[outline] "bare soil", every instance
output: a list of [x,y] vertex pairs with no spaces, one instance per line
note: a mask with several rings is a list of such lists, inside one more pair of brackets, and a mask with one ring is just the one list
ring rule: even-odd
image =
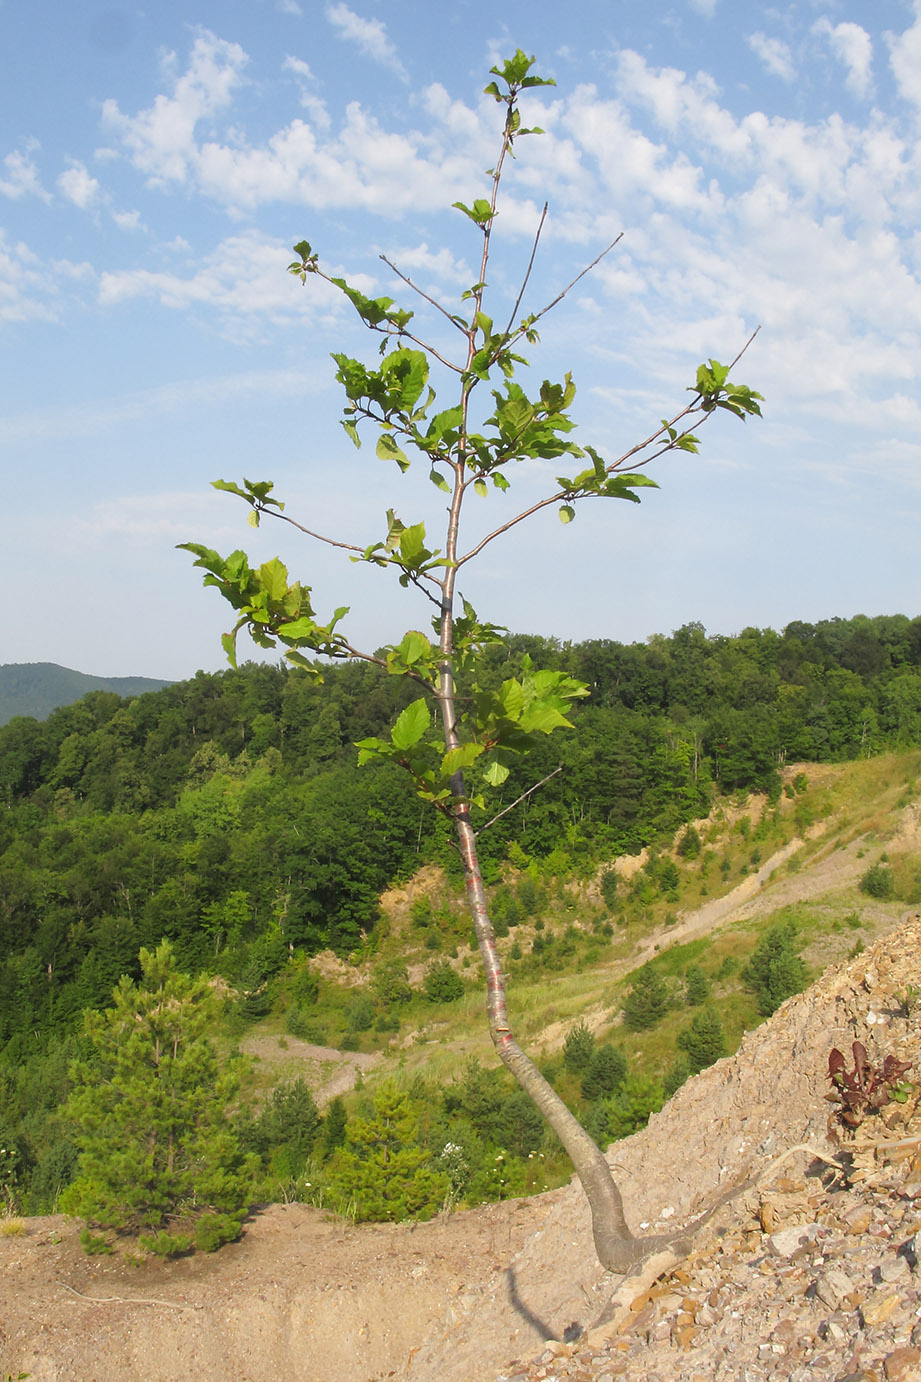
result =
[[[61,1217],[26,1220],[23,1234],[0,1234],[0,1373],[71,1382],[114,1382],[125,1379],[267,1382],[283,1376],[299,1382],[366,1382],[391,1376],[418,1382],[478,1382],[495,1376],[511,1358],[534,1357],[549,1339],[598,1336],[598,1328],[620,1328],[625,1284],[600,1270],[592,1249],[588,1216],[579,1187],[571,1185],[545,1195],[438,1218],[430,1224],[352,1227],[301,1206],[273,1206],[253,1215],[240,1242],[215,1253],[167,1263],[84,1256],[73,1223]],[[690,1222],[729,1189],[750,1187],[789,1150],[803,1143],[831,1158],[838,1150],[828,1136],[827,1057],[832,1044],[848,1051],[854,1038],[916,1061],[921,1057],[921,1020],[905,1020],[899,1002],[921,967],[921,919],[914,917],[847,966],[838,966],[745,1039],[738,1052],[690,1081],[643,1132],[612,1147],[609,1154],[638,1233]],[[715,1233],[728,1233],[751,1213],[743,1192],[721,1211]],[[625,1286],[632,1297],[649,1280]],[[539,1367],[520,1376],[554,1376]],[[692,1290],[694,1265],[689,1259],[687,1279]]]

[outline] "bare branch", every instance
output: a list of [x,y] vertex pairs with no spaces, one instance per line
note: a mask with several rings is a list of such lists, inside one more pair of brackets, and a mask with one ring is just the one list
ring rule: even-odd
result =
[[[580,280],[592,271],[610,252],[620,241],[624,237],[622,232],[586,266],[576,276],[570,283],[565,286],[557,296],[534,316],[532,326],[545,315],[546,315],[567,296]],[[520,329],[510,337],[508,344],[520,339],[523,333]]]
[[[537,502],[488,534],[473,548],[457,560],[458,568],[474,558],[492,541],[546,507],[564,501],[593,498],[603,498],[607,496],[589,492],[574,495],[570,490],[561,489]],[[625,453],[623,457],[606,468],[608,474],[617,472],[627,474],[642,469],[663,455],[680,448],[677,443],[690,433],[686,430],[663,443],[657,450],[628,466],[623,463],[635,454],[652,445],[663,433],[667,433],[667,426],[663,425],[645,441]],[[671,420],[670,426],[692,412],[700,411],[698,404],[693,403],[688,405]],[[713,414],[704,414],[704,421]]]
[[564,765],[560,763],[558,767],[528,789],[505,808],[489,820],[474,833],[477,838],[487,829],[542,786],[553,777],[562,771]]
[[263,508],[258,511],[263,515],[287,523],[302,533],[325,545],[361,554],[365,551],[364,547],[330,538],[311,530],[290,516],[272,509]]
[[540,238],[548,212],[548,203],[545,201],[535,236],[526,272],[518,296],[510,314],[508,324],[503,335],[503,349],[511,337],[511,331],[525,292],[533,267]]
[[379,258],[403,281],[415,292],[444,316],[457,330],[466,336],[467,328],[459,323],[456,318],[441,304],[417,285],[385,255],[381,254]]

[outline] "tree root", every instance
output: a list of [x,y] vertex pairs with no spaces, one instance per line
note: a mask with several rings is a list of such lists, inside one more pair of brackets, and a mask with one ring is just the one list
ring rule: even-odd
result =
[[190,1305],[153,1298],[132,1297],[128,1298],[117,1296],[101,1298],[88,1295],[60,1280],[56,1280],[56,1284],[83,1300],[95,1304],[103,1304],[116,1303],[132,1305],[147,1305],[180,1310],[198,1310],[203,1308],[197,1305]]

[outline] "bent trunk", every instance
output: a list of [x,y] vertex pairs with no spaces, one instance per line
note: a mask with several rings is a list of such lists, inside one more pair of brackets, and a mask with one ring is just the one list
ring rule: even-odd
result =
[[658,1239],[637,1239],[627,1226],[622,1197],[602,1152],[512,1036],[508,1021],[504,976],[497,950],[478,862],[475,833],[471,825],[466,801],[456,808],[454,820],[464,866],[465,886],[485,972],[490,1036],[501,1060],[555,1131],[572,1162],[590,1205],[594,1243],[599,1260],[605,1269],[624,1274],[632,1270],[660,1244]]

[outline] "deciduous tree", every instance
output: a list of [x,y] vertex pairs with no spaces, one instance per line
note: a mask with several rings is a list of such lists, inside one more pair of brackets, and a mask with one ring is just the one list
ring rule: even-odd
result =
[[[521,313],[546,214],[542,214],[518,297],[498,322],[486,307],[490,257],[503,177],[519,140],[541,131],[522,126],[521,93],[552,84],[532,71],[533,61],[520,52],[494,69],[486,91],[504,112],[498,154],[482,196],[455,204],[479,240],[479,272],[457,308],[443,306],[385,258],[396,275],[455,336],[459,349],[452,354],[389,297],[371,298],[344,278],[328,274],[309,241],[297,243],[291,271],[303,280],[316,276],[345,294],[369,330],[380,337],[382,358],[373,366],[338,352],[333,357],[346,400],[342,426],[357,446],[363,422],[378,428],[377,455],[405,473],[415,458],[447,500],[447,521],[438,546],[420,521],[404,521],[390,508],[384,533],[371,544],[346,540],[295,521],[284,512],[270,481],[215,481],[217,487],[243,498],[256,525],[266,513],[357,560],[396,574],[401,587],[421,593],[433,610],[434,637],[414,627],[398,643],[372,655],[355,647],[341,627],[347,608],[323,620],[313,609],[310,587],[292,579],[278,558],[253,568],[242,550],[225,557],[196,543],[183,544],[238,613],[236,625],[223,641],[233,662],[238,631],[245,628],[262,649],[283,645],[291,661],[316,675],[315,657],[363,659],[416,682],[421,693],[397,718],[388,738],[360,741],[360,761],[395,760],[409,772],[419,794],[450,820],[462,860],[468,899],[486,975],[490,1032],[499,1055],[554,1128],[576,1167],[591,1206],[596,1247],[604,1265],[622,1271],[645,1255],[653,1241],[637,1242],[628,1229],[619,1192],[601,1152],[514,1039],[507,1010],[505,982],[485,897],[476,836],[490,824],[484,794],[507,780],[511,765],[544,736],[569,724],[567,712],[588,689],[560,670],[537,670],[524,658],[521,674],[496,685],[477,681],[478,652],[501,632],[478,614],[458,588],[467,568],[495,541],[549,507],[568,525],[582,502],[601,498],[638,502],[638,490],[654,485],[645,468],[668,451],[697,452],[692,426],[722,410],[742,419],[759,412],[759,394],[730,380],[730,368],[711,360],[699,367],[688,401],[615,460],[572,440],[575,387],[570,374],[526,392],[517,376],[547,314],[614,246],[609,246],[546,306]],[[461,520],[469,498],[512,489],[518,463],[552,461],[564,468],[543,494],[471,541]],[[454,390],[447,407],[437,403],[430,377],[440,374]]]

